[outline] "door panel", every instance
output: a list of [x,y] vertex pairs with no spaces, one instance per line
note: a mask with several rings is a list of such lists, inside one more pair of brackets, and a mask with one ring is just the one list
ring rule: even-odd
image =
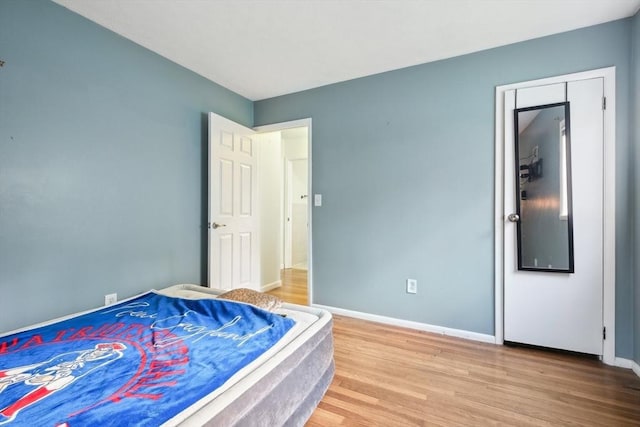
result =
[[242,137],[240,138],[241,142],[241,145],[240,149],[241,151],[249,156],[253,156],[253,142],[251,138],[247,137]]
[[558,84],[553,84],[520,89],[517,90],[516,108],[522,108],[555,103],[564,102],[566,94],[566,87],[565,83],[560,83]]
[[252,204],[253,196],[252,192],[253,188],[253,180],[252,166],[247,164],[240,164],[240,216],[244,217],[248,217],[252,215]]
[[[505,183],[504,242],[505,246],[504,275],[504,340],[593,354],[602,355],[603,229],[603,115],[602,106],[603,80],[599,78],[568,82],[565,91],[564,84],[506,92],[505,101]],[[507,221],[507,216],[515,211],[516,179],[514,145],[513,112],[515,107],[524,107],[563,102],[565,92],[570,105],[571,127],[571,176],[573,205],[574,273],[565,273],[530,271],[518,271],[517,265],[515,223]]]
[[256,169],[257,163],[252,137],[252,130],[210,112],[209,117],[209,249],[209,287],[224,289],[231,289],[241,287],[259,289],[259,219],[256,211],[257,183]]
[[220,216],[229,217],[233,215],[233,162],[226,159],[219,159],[219,180],[217,184],[219,199],[218,212]]

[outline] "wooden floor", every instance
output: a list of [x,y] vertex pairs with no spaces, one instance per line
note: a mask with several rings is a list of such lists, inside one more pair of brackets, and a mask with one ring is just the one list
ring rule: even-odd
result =
[[308,423],[306,427],[349,426],[468,426],[502,425],[507,426],[640,426],[640,379],[631,370],[606,366],[595,360],[578,356],[534,349],[492,345],[334,315],[334,330],[336,373],[332,384]]
[[307,270],[297,269],[283,269],[281,272],[281,276],[282,286],[267,293],[278,297],[284,301],[296,304],[304,305],[308,305],[307,276]]

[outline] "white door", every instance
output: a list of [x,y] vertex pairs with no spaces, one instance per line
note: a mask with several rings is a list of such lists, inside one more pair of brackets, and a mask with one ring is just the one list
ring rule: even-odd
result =
[[239,124],[213,113],[209,113],[209,179],[208,286],[213,288],[228,289],[243,287],[259,290],[259,219],[257,211],[257,155],[252,136],[254,131]]
[[[599,355],[603,353],[603,170],[603,78],[590,79],[507,91],[505,95],[504,246],[504,340]],[[518,155],[519,167],[516,166],[516,138],[514,110],[567,102],[570,120],[559,115],[552,117],[555,128],[550,134],[556,148],[543,153],[543,144],[519,149]],[[542,184],[552,176],[562,177],[564,173],[568,174],[570,182],[569,199],[573,233],[572,239],[573,265],[569,268],[554,255],[535,248],[535,244],[525,242],[536,240],[543,245],[552,241],[554,234],[568,235],[569,219],[562,209],[564,195],[559,189],[558,196],[543,195]],[[530,223],[533,210],[555,217],[558,225],[565,227],[561,233],[550,229],[541,222],[525,230],[525,220]],[[536,118],[542,116],[541,110],[521,111],[518,133],[531,124]],[[563,153],[562,144],[565,120],[570,123],[569,149]],[[568,168],[562,170],[560,159],[565,154],[569,159]],[[527,250],[531,250],[530,259],[525,259]],[[513,213],[521,213],[521,218],[513,216],[508,219]]]

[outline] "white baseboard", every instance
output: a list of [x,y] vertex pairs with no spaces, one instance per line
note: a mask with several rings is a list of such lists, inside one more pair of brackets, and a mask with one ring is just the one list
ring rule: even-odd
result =
[[274,289],[278,288],[282,286],[282,284],[281,280],[278,280],[271,283],[267,284],[261,286],[260,291],[263,292],[267,292]]
[[615,360],[615,366],[630,369],[632,369],[635,374],[639,377],[640,377],[640,365],[633,360],[622,358],[616,357]]
[[316,304],[312,304],[313,307],[325,309],[332,313],[345,316],[386,324],[445,335],[477,341],[494,344],[496,343],[495,337],[490,335],[433,325],[378,315],[327,306]]
[[622,358],[616,357],[614,362],[614,366],[619,367],[630,369],[632,369],[633,365],[635,362],[629,359]]

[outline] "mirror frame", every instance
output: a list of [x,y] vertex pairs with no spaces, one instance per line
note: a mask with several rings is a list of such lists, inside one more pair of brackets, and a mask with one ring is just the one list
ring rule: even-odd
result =
[[[519,218],[516,223],[517,227],[516,237],[517,243],[517,267],[519,271],[530,271],[556,273],[574,273],[574,250],[573,227],[573,210],[571,168],[571,135],[570,106],[570,102],[562,102],[558,103],[554,103],[514,109],[514,125],[515,181],[515,189],[516,213]],[[519,127],[518,114],[522,112],[563,106],[565,115],[566,164],[567,186],[567,212],[568,264],[568,268],[549,268],[522,266],[522,242],[521,244],[522,233],[521,220],[522,222],[521,209],[520,172],[519,139]]]

